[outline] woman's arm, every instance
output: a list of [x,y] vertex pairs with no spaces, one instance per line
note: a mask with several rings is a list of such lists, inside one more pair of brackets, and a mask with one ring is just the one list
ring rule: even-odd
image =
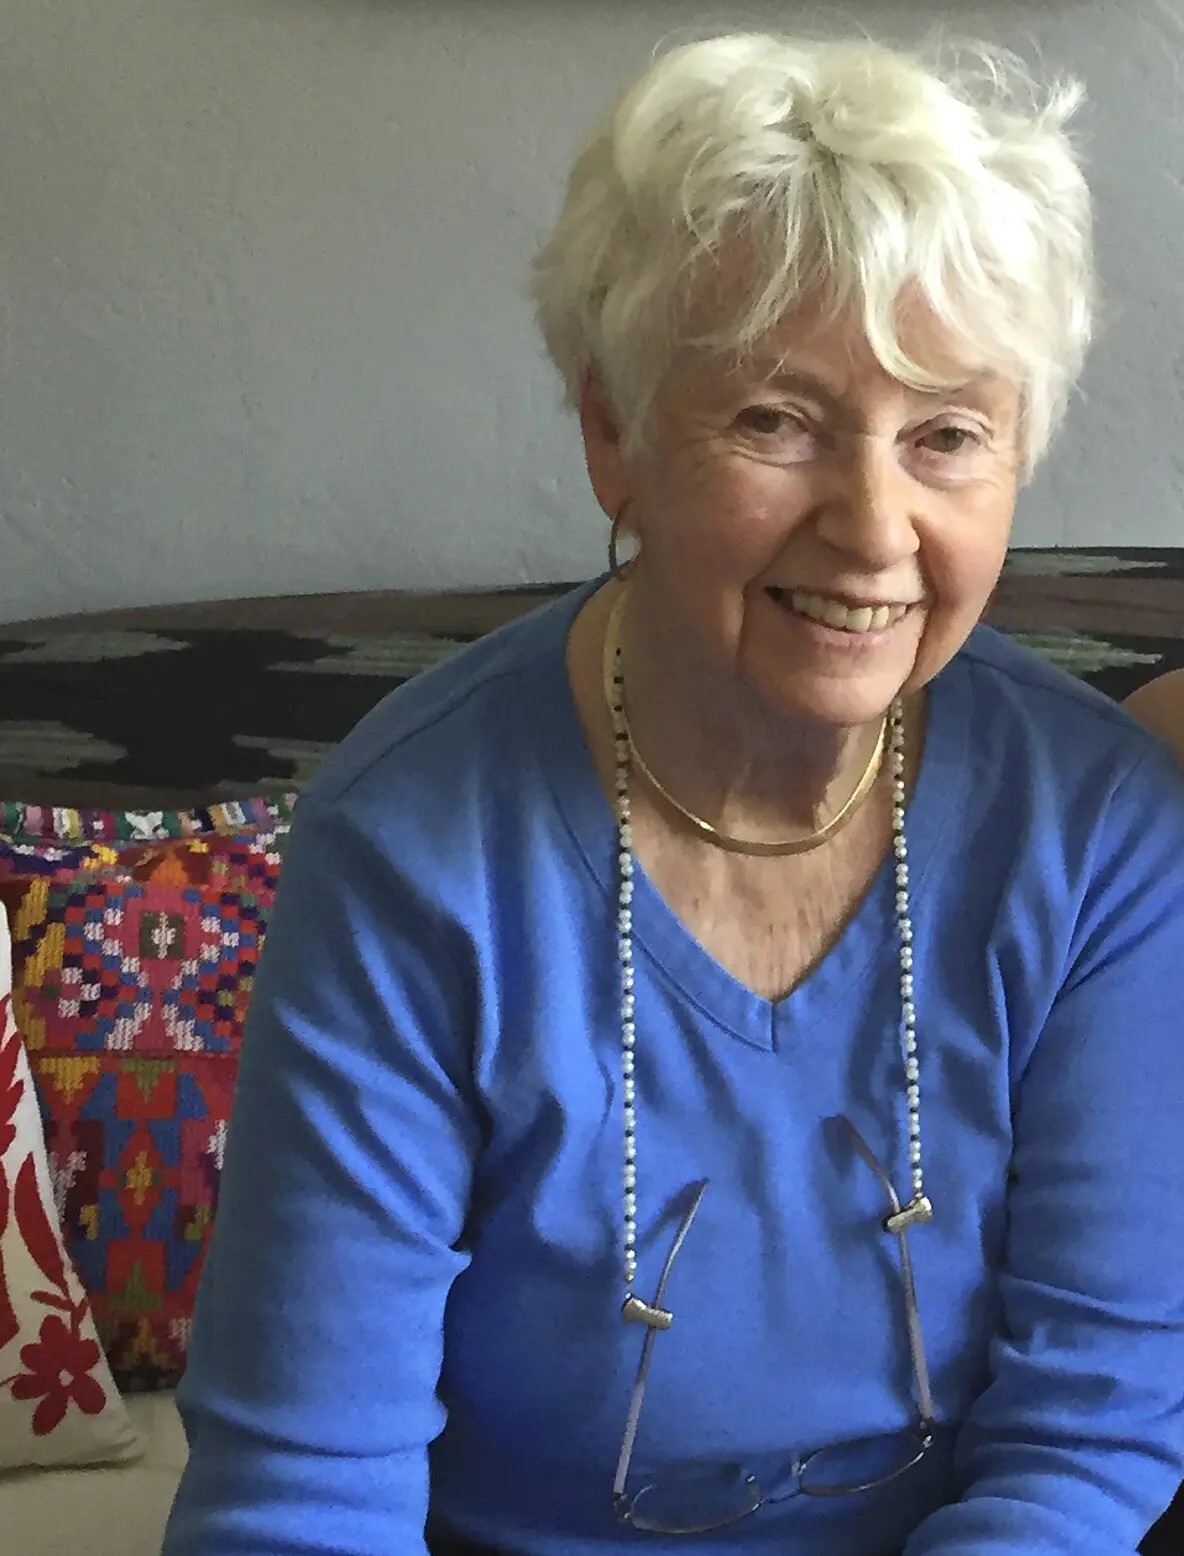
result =
[[436,1394],[446,1296],[465,1260],[458,1250],[477,1136],[468,1095],[471,1066],[463,980],[443,952],[424,908],[349,819],[307,797],[300,803],[246,1034],[213,1245],[198,1303],[189,1367],[179,1395],[192,1451],[167,1531],[164,1556],[379,1556],[423,1554],[428,1496],[427,1446],[444,1424]]
[[1171,745],[1179,760],[1184,764],[1184,670],[1167,674],[1141,687],[1128,698],[1125,705],[1130,713],[1154,733]]
[[1074,946],[1058,998],[1013,1083],[1014,1144],[1008,1201],[1009,1233],[999,1279],[1002,1321],[991,1354],[991,1381],[968,1415],[957,1445],[961,1498],[924,1521],[905,1549],[912,1556],[1132,1556],[1145,1531],[1171,1499],[1180,1480],[1184,1447],[1184,786],[1159,751],[1150,752],[1106,805]]

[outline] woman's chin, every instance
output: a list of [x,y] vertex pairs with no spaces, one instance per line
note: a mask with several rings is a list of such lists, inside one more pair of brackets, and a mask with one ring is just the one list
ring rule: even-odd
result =
[[884,717],[894,698],[912,689],[917,657],[912,644],[908,653],[889,653],[835,667],[770,658],[748,664],[749,676],[763,703],[776,718],[808,720],[838,727],[853,727]]
[[774,696],[764,695],[775,715],[787,720],[800,721],[837,729],[849,729],[872,723],[886,716],[894,698],[902,691],[898,680],[882,687],[867,683],[842,686],[813,686],[799,683],[792,688],[781,687]]

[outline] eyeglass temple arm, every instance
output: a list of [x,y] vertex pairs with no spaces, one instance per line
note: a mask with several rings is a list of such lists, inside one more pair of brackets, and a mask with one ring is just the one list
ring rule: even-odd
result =
[[[928,1424],[934,1420],[935,1414],[924,1344],[913,1268],[905,1226],[899,1225],[891,1230],[899,1242],[910,1350],[917,1392],[917,1403],[923,1421]],[[885,1191],[895,1217],[899,1217],[902,1210],[900,1199],[888,1174],[851,1120],[843,1116],[842,1121],[849,1132],[855,1149],[877,1177]]]
[[[638,1369],[633,1387],[613,1485],[614,1502],[623,1497],[639,1423],[654,1343],[659,1327],[647,1323]],[[662,1269],[652,1306],[655,1312],[661,1311],[673,1265],[688,1235],[709,1181],[704,1179],[698,1186],[685,1213]]]

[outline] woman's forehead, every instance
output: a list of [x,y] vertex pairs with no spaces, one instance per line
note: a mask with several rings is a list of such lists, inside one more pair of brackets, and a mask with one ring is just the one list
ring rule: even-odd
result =
[[902,358],[916,365],[936,387],[921,387],[895,375],[880,359],[869,340],[863,320],[856,309],[842,310],[800,305],[746,351],[729,353],[717,351],[697,352],[692,377],[702,389],[724,391],[761,384],[812,395],[820,400],[847,403],[864,398],[870,390],[908,390],[915,394],[943,392],[970,386],[989,391],[994,385],[1002,393],[1014,392],[1014,385],[969,342],[949,328],[925,305],[914,304],[899,309],[895,344]]

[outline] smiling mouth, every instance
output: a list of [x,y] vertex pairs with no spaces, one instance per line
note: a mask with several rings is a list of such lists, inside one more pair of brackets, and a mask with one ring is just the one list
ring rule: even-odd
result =
[[800,591],[770,588],[767,592],[785,609],[831,628],[855,634],[886,630],[900,621],[910,608],[908,604],[894,603],[867,604],[855,606],[833,599]]

